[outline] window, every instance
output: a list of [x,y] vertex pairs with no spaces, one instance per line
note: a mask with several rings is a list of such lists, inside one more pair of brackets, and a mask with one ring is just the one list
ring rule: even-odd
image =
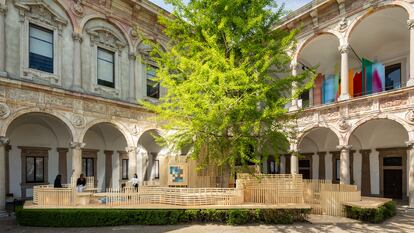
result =
[[92,158],[83,158],[82,161],[82,172],[85,176],[89,177],[94,176],[94,159]]
[[159,160],[155,160],[154,163],[154,177],[155,179],[159,179]]
[[44,181],[44,157],[26,157],[26,183],[43,183]]
[[54,67],[53,56],[53,31],[31,24],[30,23],[29,30],[29,66],[30,68],[50,73],[54,72],[53,65]]
[[335,180],[339,181],[340,179],[340,159],[336,159],[336,164],[335,162],[336,166],[336,172],[335,176],[336,174]]
[[156,76],[156,73],[157,67],[153,66],[150,66],[147,71],[147,96],[150,97],[154,98],[159,99],[160,95],[160,84],[157,82],[153,80]]
[[129,160],[127,159],[122,159],[122,179],[124,180],[128,180],[128,172]]
[[383,158],[383,166],[402,166],[402,158],[400,157],[387,157]]
[[305,108],[309,107],[310,105],[310,91],[308,90],[304,92],[303,92],[300,97],[300,98],[302,101],[302,107]]
[[386,91],[400,88],[401,86],[401,63],[397,63],[399,64],[396,64],[385,67],[385,89]]
[[115,82],[114,78],[115,74],[114,63],[114,53],[105,49],[99,48],[98,46],[97,55],[97,71],[98,85],[107,86],[105,87],[115,88]]

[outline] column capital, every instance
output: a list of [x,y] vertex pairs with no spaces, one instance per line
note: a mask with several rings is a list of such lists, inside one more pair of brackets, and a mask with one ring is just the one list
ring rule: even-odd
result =
[[9,138],[4,136],[0,136],[0,146],[4,146],[8,145],[10,141]]
[[339,52],[342,54],[348,53],[350,48],[349,45],[350,44],[342,44],[344,45],[340,45],[338,48]]
[[70,142],[69,145],[70,148],[73,149],[77,149],[79,150],[85,147],[86,144],[82,142]]
[[352,145],[338,145],[337,148],[339,151],[347,150],[348,152],[352,147]]
[[408,146],[406,147],[409,147],[409,149],[413,149],[414,147],[414,140],[411,140],[404,143]]
[[81,33],[73,32],[72,35],[72,37],[75,42],[77,42],[81,43],[83,39],[83,37]]
[[137,149],[137,147],[132,146],[130,147],[126,147],[125,150],[127,153],[136,153]]
[[136,60],[137,54],[136,52],[129,52],[128,54],[128,58],[131,60]]
[[408,20],[407,21],[408,29],[411,30],[413,30],[414,28],[414,19],[410,19]]

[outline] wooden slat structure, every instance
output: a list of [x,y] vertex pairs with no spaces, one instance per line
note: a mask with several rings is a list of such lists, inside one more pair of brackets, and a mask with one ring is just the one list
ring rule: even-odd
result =
[[[121,189],[108,189],[103,193],[95,193],[91,192],[77,193],[75,186],[75,178],[71,179],[72,183],[65,188],[54,188],[48,185],[34,187],[34,196],[33,203],[37,206],[49,207],[54,206],[67,206],[88,205],[129,208],[131,206],[141,207],[142,206],[158,208],[160,206],[170,206],[194,208],[199,207],[218,207],[239,208],[243,206],[311,206],[313,214],[323,214],[335,216],[345,216],[344,203],[353,204],[361,202],[361,194],[355,185],[332,184],[330,180],[303,180],[302,175],[280,174],[267,175],[263,174],[252,175],[248,174],[237,174],[236,188],[216,188],[212,187],[198,188],[176,187],[161,187],[154,183],[149,182],[144,186],[136,188],[129,185]],[[87,177],[87,190],[94,190],[95,178]]]

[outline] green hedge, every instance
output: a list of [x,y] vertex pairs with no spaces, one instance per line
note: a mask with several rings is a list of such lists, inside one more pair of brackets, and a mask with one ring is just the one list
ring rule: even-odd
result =
[[387,219],[396,215],[396,206],[395,202],[391,201],[386,203],[382,206],[378,208],[374,209],[364,209],[356,207],[346,207],[346,213],[348,218],[356,219],[361,221],[373,223],[378,223],[382,222]]
[[193,222],[204,222],[225,223],[235,225],[254,223],[285,224],[291,224],[294,222],[305,221],[310,213],[310,209],[238,209],[224,210],[206,209],[202,210],[198,209],[183,209],[179,210],[171,209],[150,209],[79,209],[23,209],[21,208],[16,211],[17,220],[20,225],[40,227],[86,227],[105,226],[128,225],[168,225]]

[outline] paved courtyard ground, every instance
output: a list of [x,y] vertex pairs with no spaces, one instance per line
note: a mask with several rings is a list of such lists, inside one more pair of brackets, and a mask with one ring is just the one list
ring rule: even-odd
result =
[[159,233],[163,232],[180,233],[205,233],[209,232],[220,233],[260,233],[277,232],[290,233],[333,232],[337,233],[346,232],[353,232],[357,233],[364,232],[375,232],[379,233],[388,232],[414,232],[414,211],[407,211],[400,209],[397,216],[381,224],[366,224],[341,218],[337,218],[318,216],[311,216],[311,220],[315,223],[303,223],[291,225],[261,225],[233,226],[209,224],[176,225],[174,226],[124,226],[114,227],[92,228],[40,228],[24,227],[17,225],[14,218],[0,218],[0,232],[15,233],[96,233],[128,233],[132,232],[147,233]]

